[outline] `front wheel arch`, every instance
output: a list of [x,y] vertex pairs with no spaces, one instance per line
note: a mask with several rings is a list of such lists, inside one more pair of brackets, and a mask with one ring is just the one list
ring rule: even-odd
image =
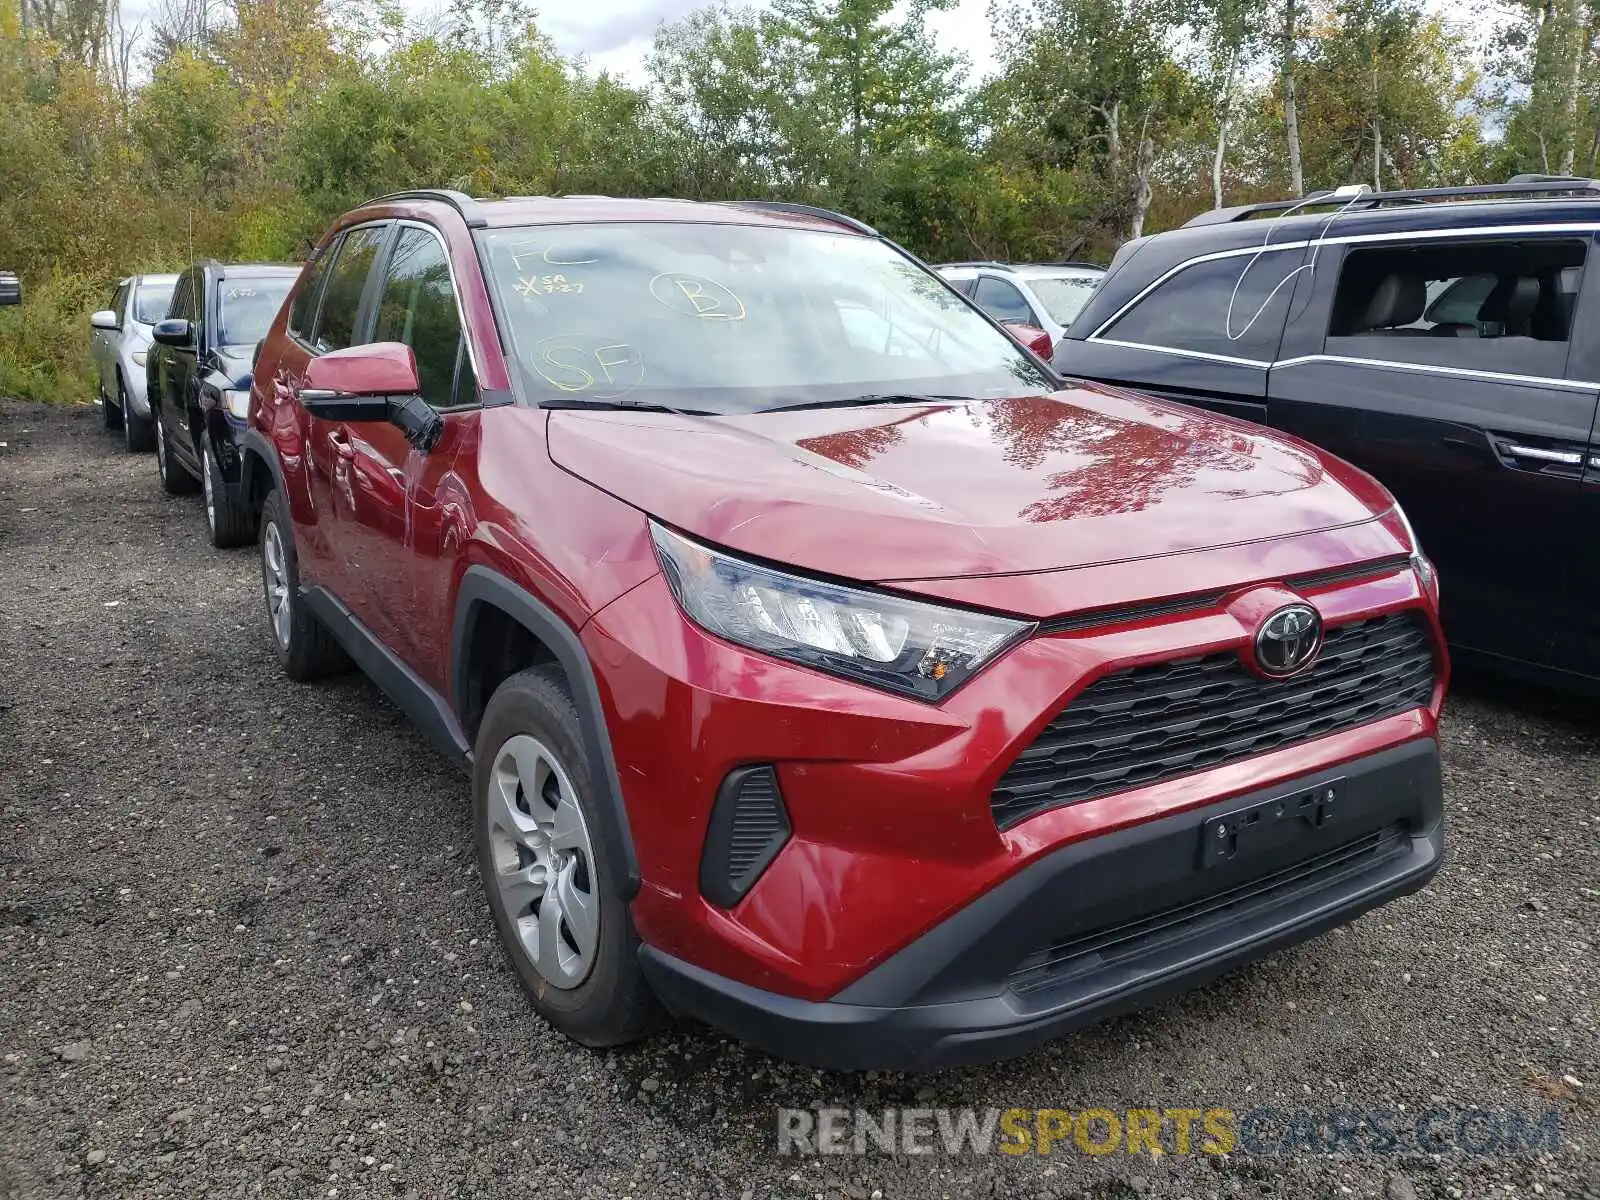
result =
[[456,715],[469,739],[476,739],[476,720],[482,713],[467,711],[464,699],[474,694],[472,649],[481,622],[497,614],[521,627],[563,672],[581,724],[585,749],[590,756],[601,810],[613,836],[606,839],[613,879],[618,880],[622,899],[628,903],[637,893],[641,882],[638,862],[598,685],[589,657],[573,628],[545,604],[500,573],[478,564],[467,569],[458,590],[451,641],[451,693]]

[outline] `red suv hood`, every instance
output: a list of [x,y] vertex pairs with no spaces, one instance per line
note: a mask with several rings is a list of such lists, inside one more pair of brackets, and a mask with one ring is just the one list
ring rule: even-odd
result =
[[1053,396],[812,410],[711,418],[619,411],[559,410],[550,414],[549,446],[557,464],[685,532],[745,553],[841,577],[880,581],[1030,572],[1155,556],[1320,530],[1369,520],[1377,511],[1336,477],[1310,448],[1187,408],[1092,385],[1081,385]]

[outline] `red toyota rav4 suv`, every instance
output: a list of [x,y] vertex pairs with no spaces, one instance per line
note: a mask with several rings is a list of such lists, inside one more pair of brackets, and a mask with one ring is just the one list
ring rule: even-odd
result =
[[471,770],[478,862],[498,931],[535,1008],[581,1043],[606,1046],[639,1036],[663,1008],[703,1018],[775,1052],[828,1066],[917,1068],[996,1057],[1309,936],[1427,882],[1443,852],[1436,721],[1447,677],[1432,570],[1390,496],[1370,478],[1300,442],[1146,397],[1061,379],[921,264],[853,219],[796,205],[581,198],[476,201],[452,192],[415,192],[379,199],[343,217],[315,254],[260,350],[242,484],[258,511],[267,610],[285,670],[300,681],[355,660],[439,746]]

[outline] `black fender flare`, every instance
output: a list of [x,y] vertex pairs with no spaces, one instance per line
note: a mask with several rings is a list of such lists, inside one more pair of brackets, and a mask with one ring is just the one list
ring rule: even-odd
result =
[[282,471],[275,446],[257,428],[249,427],[239,436],[238,443],[241,454],[240,487],[242,497],[247,498],[254,494],[255,472],[261,469],[257,462],[265,463],[273,479],[273,487],[287,498],[288,493],[283,480]]
[[465,653],[477,621],[487,607],[497,609],[520,624],[552,652],[569,681],[582,728],[582,738],[594,769],[601,813],[610,825],[608,841],[614,878],[621,881],[622,900],[629,903],[637,894],[640,884],[639,867],[598,687],[589,659],[574,629],[548,606],[503,575],[484,565],[469,566],[458,589],[451,641],[451,689],[459,719],[466,723],[459,704],[467,693],[467,662]]

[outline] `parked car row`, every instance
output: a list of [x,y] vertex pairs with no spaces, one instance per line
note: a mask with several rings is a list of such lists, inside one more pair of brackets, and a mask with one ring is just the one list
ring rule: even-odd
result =
[[180,277],[145,364],[164,487],[210,478],[210,531],[220,545],[252,534],[260,554],[264,619],[286,676],[300,682],[358,665],[470,779],[479,874],[505,950],[535,1009],[579,1042],[603,1047],[640,1037],[664,1012],[697,1016],[777,1053],[826,1066],[920,1068],[999,1057],[1302,939],[1427,883],[1444,846],[1436,724],[1449,676],[1434,573],[1394,498],[1372,478],[1306,442],[1157,398],[1061,377],[958,290],[857,220],[802,205],[581,198],[480,201],[449,191],[386,196],[344,215],[297,272],[200,264]]
[[211,543],[224,549],[253,539],[255,519],[238,498],[240,459],[237,435],[245,429],[254,353],[300,270],[299,266],[264,264],[224,264],[205,259],[180,274],[134,276],[119,283],[110,308],[92,314],[91,355],[96,368],[101,406],[107,428],[122,427],[129,451],[155,450],[160,483],[169,494],[203,490]]

